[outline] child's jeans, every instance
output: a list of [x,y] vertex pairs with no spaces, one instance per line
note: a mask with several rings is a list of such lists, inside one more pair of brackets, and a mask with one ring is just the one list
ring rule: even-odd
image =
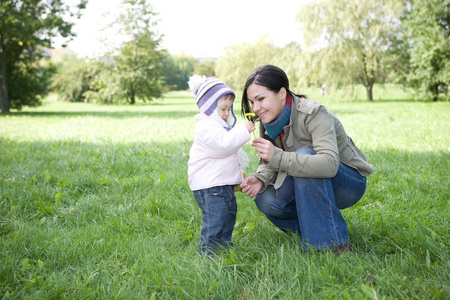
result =
[[221,246],[232,246],[232,232],[235,224],[237,211],[237,204],[233,185],[215,187],[194,191],[193,192],[194,197],[203,214],[202,221],[201,239],[198,246],[198,251],[204,255],[210,255]]

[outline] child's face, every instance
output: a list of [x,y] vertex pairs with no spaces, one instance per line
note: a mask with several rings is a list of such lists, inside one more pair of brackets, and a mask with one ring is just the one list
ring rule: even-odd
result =
[[233,102],[234,99],[224,99],[222,98],[218,100],[217,108],[218,106],[218,112],[221,118],[226,122],[228,118],[231,113],[231,109]]

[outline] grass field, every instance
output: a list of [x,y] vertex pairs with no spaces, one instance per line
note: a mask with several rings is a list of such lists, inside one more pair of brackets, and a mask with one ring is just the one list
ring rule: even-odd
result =
[[[215,259],[201,257],[196,251],[201,227],[201,214],[187,185],[187,164],[195,123],[193,117],[197,112],[192,95],[186,92],[168,93],[164,99],[145,105],[102,106],[89,104],[56,102],[54,96],[47,98],[43,106],[0,117],[0,299],[450,299],[450,190],[450,103],[408,101],[399,90],[390,88],[376,94],[373,104],[362,101],[338,101],[318,96],[318,89],[307,91],[308,95],[320,100],[339,117],[349,134],[376,168],[369,178],[367,194],[358,204],[342,212],[347,221],[354,252],[335,257],[330,251],[306,252],[300,250],[300,237],[282,233],[259,212],[250,198],[237,194],[239,210],[233,238],[236,248],[230,253],[221,253]],[[257,158],[248,143],[244,148],[251,158],[249,173],[257,167]]]

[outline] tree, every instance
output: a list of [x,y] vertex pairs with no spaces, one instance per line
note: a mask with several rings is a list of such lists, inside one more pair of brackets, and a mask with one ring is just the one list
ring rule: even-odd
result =
[[[47,73],[42,71],[37,63],[41,59],[44,47],[51,48],[53,38],[59,35],[63,37],[70,37],[76,35],[71,31],[73,23],[64,19],[75,17],[80,17],[81,10],[85,8],[87,0],[80,0],[76,8],[76,13],[71,10],[75,10],[60,0],[45,1],[31,0],[0,0],[0,99],[1,113],[8,113],[11,108],[20,108],[24,105],[39,105],[38,95],[43,93],[43,86],[39,83],[46,78],[40,79],[36,76],[42,76]],[[15,91],[19,84],[20,92]]]
[[125,42],[102,57],[88,61],[76,58],[72,63],[66,64],[55,78],[54,86],[66,101],[83,101],[106,104],[117,103],[124,101],[134,105],[138,98],[145,101],[160,97],[163,89],[163,60],[167,55],[165,50],[159,49],[161,37],[150,30],[157,22],[153,20],[156,14],[151,11],[151,6],[144,0],[122,0],[122,12],[111,26],[118,27],[117,34],[125,37]]
[[86,102],[101,104],[111,104],[123,102],[124,98],[122,94],[122,89],[119,84],[120,77],[115,70],[115,62],[110,55],[105,55],[107,56],[90,61],[88,74],[89,82],[89,88],[82,94]]
[[195,66],[194,73],[196,74],[203,75],[207,77],[209,77],[216,76],[215,71],[216,64],[215,61],[211,60],[206,60],[199,63]]
[[292,42],[280,50],[280,54],[277,54],[275,58],[275,64],[281,68],[285,71],[289,79],[290,85],[291,90],[297,93],[302,93],[298,90],[303,86],[306,86],[306,82],[304,80],[307,68],[304,54],[299,44]]
[[162,64],[164,53],[156,49],[156,44],[159,42],[154,40],[152,32],[144,32],[135,35],[131,41],[125,43],[122,47],[119,54],[114,58],[115,64],[114,70],[117,77],[118,75],[118,81],[121,97],[127,99],[130,104],[135,104],[137,97],[143,100],[150,100],[161,96],[162,92]]
[[277,64],[280,50],[267,41],[265,36],[262,36],[255,44],[244,43],[226,48],[225,53],[216,63],[216,75],[231,88],[236,91],[242,89],[249,75],[255,71],[257,67],[267,64]]
[[183,90],[188,89],[189,76],[193,74],[195,66],[198,64],[198,60],[190,56],[184,55],[186,54],[172,55],[168,54],[165,59],[163,64],[164,68],[164,72],[165,84],[168,88],[175,90]]
[[143,100],[149,100],[160,96],[163,88],[162,85],[163,81],[162,72],[163,68],[162,63],[165,56],[165,50],[160,49],[161,36],[150,30],[158,22],[154,20],[156,14],[151,9],[151,5],[145,0],[123,0],[124,12],[119,17],[117,21],[122,26],[119,32],[126,35],[131,38],[121,46],[118,55],[114,57],[115,67],[114,66],[115,75],[118,76],[118,81],[120,92],[120,96],[128,100],[130,104],[134,104],[137,97]]
[[[8,98],[10,99],[9,108],[21,110],[23,106],[28,106],[33,107],[41,105],[40,97],[46,94],[49,90],[51,79],[56,70],[55,65],[49,61],[40,61],[32,64],[21,62],[17,62],[13,67],[9,68],[7,74],[9,79],[7,84],[8,94]],[[6,110],[2,109],[2,113],[8,113],[10,109]]]
[[372,92],[373,86],[379,76],[384,74],[384,59],[388,56],[391,40],[399,26],[398,17],[402,3],[397,0],[345,0],[339,1],[323,0],[309,3],[301,8],[297,18],[303,25],[304,41],[310,52],[310,64],[308,68],[308,81],[315,82],[319,80],[325,81],[328,86],[333,86],[351,84],[356,80],[365,86],[367,93],[367,101],[373,101]]
[[57,93],[60,100],[71,102],[83,102],[85,98],[85,92],[89,90],[91,80],[93,76],[90,70],[92,67],[92,62],[89,62],[82,58],[77,58],[76,55],[65,55],[63,60],[58,63],[56,74],[53,77],[51,88]]
[[[293,42],[282,48],[275,47],[272,43],[268,42],[266,36],[261,36],[255,44],[244,43],[228,47],[224,56],[217,61],[215,69],[218,77],[222,79],[233,89],[237,91],[241,90],[248,77],[259,67],[263,65],[270,64],[276,65],[284,70],[289,78],[291,90],[295,92],[296,89],[306,85],[304,81],[304,75],[306,72],[306,60],[303,52],[299,44]],[[198,74],[204,74],[199,71]]]
[[410,48],[409,49],[409,71],[406,76],[408,83],[419,92],[420,95],[427,96],[431,96],[434,101],[437,101],[440,87],[447,95],[450,82],[450,0],[414,0],[407,6],[407,13],[404,23],[406,34],[409,39]]

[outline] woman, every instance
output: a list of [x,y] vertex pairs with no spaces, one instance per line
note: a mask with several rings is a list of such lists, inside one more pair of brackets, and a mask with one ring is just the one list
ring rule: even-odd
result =
[[266,65],[259,68],[247,79],[242,98],[242,114],[248,114],[252,110],[261,120],[260,137],[251,141],[260,158],[260,164],[256,172],[244,180],[240,187],[247,196],[253,197],[258,208],[271,222],[284,231],[292,231],[302,235],[302,249],[313,248],[317,250],[333,249],[334,254],[351,251],[347,227],[340,210],[352,206],[362,198],[366,189],[366,177],[372,173],[373,169],[362,152],[356,147],[352,140],[346,133],[340,121],[327,108],[315,101],[289,91],[289,81],[285,72],[276,66]]

